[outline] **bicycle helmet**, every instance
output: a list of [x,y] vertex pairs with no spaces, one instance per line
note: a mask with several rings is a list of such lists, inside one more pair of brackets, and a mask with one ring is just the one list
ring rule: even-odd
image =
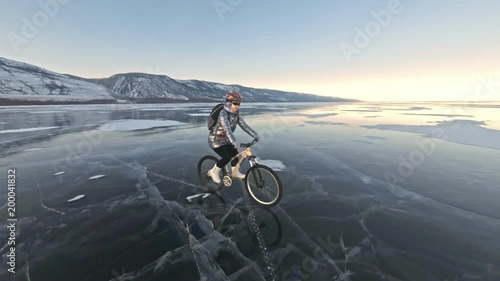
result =
[[237,92],[233,91],[227,94],[226,95],[226,102],[235,102],[239,103],[241,102],[241,98],[239,94]]

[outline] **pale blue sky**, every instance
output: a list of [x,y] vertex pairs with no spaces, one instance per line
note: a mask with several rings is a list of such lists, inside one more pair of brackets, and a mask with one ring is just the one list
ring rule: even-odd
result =
[[[463,100],[465,95],[473,95],[480,82],[479,78],[494,74],[500,81],[500,1],[431,0],[337,1],[262,0],[146,1],[118,0],[63,0],[11,1],[3,0],[0,12],[0,56],[33,64],[55,71],[90,78],[107,77],[116,73],[137,72],[164,74],[177,79],[195,79],[262,88],[268,88],[367,100]],[[355,44],[356,30],[377,22],[372,13],[381,11],[392,16],[384,27],[377,23],[368,43],[363,45]],[[347,60],[346,49],[341,48],[341,42],[357,49]],[[26,20],[38,29],[34,32],[26,28]],[[493,99],[500,100],[500,89],[497,90]],[[42,3],[52,3],[47,10]],[[398,8],[389,9],[388,4]]]

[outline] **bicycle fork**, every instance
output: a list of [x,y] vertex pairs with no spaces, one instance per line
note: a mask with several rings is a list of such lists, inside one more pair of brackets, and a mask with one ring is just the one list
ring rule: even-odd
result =
[[[259,169],[255,169],[257,170],[251,173],[258,188],[263,188],[265,185],[265,181],[264,181],[260,170]],[[255,156],[251,155],[248,160],[251,167],[252,167],[258,164],[258,163]]]
[[257,164],[257,162],[256,157],[252,155],[252,156],[247,157],[249,158],[248,160],[251,167],[252,167]]

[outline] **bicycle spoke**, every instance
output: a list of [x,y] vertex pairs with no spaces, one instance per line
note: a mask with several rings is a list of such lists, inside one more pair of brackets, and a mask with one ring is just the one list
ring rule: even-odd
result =
[[[263,189],[265,190],[265,194],[267,199],[271,199],[271,200],[276,197],[277,194],[272,192],[272,190],[265,188],[267,189]],[[267,196],[269,195],[270,192],[272,195],[271,197]]]

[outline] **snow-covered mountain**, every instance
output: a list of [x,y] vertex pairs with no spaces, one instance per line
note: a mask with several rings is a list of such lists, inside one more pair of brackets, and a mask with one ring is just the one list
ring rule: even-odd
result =
[[117,98],[124,99],[162,99],[204,101],[216,101],[221,100],[225,93],[234,90],[241,94],[245,101],[263,102],[268,101],[311,102],[320,101],[348,101],[344,99],[310,95],[276,90],[250,88],[238,85],[228,85],[212,82],[193,80],[176,80],[164,75],[156,75],[140,73],[129,73],[125,74],[118,74],[105,79],[94,79],[95,82],[105,86],[113,92]]
[[228,85],[212,82],[193,80],[177,80],[164,75],[158,75],[139,73],[116,74],[108,78],[98,79],[87,79],[65,74],[61,74],[50,71],[28,64],[0,58],[0,98],[7,99],[42,100],[115,100],[150,101],[219,101],[228,92],[233,90],[239,92],[246,101],[254,101],[258,102],[273,101],[301,102],[338,101],[353,101],[345,99],[325,97],[284,91],[252,88],[238,85]]
[[0,98],[15,99],[40,100],[115,100],[110,92],[106,87],[78,77],[57,73],[38,67],[28,64],[6,59],[0,57]]
[[156,75],[140,73],[128,73],[126,74],[119,74],[103,79],[94,79],[93,81],[106,87],[112,91],[117,98],[124,99],[159,99],[182,100],[190,100],[193,95],[189,93],[184,85],[169,77],[164,75]]

